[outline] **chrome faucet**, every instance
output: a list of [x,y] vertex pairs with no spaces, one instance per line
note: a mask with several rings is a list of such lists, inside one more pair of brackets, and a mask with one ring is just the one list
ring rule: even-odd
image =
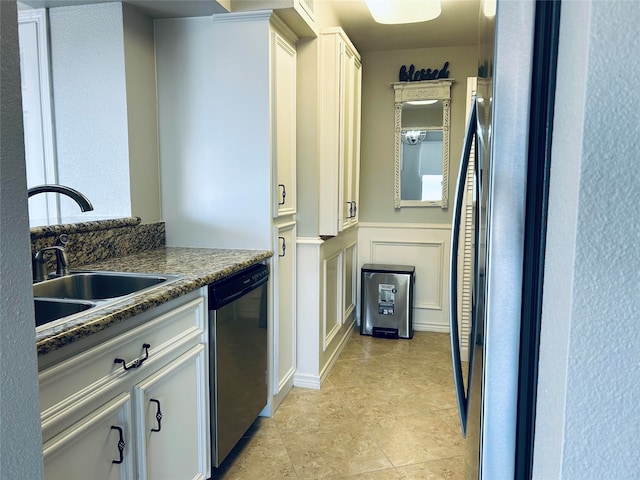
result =
[[60,276],[69,275],[69,262],[65,247],[69,240],[68,236],[65,234],[61,234],[58,238],[53,246],[43,248],[35,253],[32,264],[33,272],[33,279],[34,283],[46,280],[50,277],[47,268],[46,254],[49,252],[53,252],[56,256],[56,274]]
[[80,192],[72,188],[63,185],[53,184],[47,184],[28,188],[28,198],[39,193],[47,193],[47,192],[63,194],[73,199],[79,206],[83,212],[89,211],[93,210],[93,206],[87,197]]

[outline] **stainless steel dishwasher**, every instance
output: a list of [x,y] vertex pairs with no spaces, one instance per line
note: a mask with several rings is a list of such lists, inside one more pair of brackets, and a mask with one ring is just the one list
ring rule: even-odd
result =
[[266,265],[258,264],[232,275],[209,286],[211,429],[212,462],[215,467],[219,466],[238,441],[255,420],[267,403],[267,304],[269,271]]

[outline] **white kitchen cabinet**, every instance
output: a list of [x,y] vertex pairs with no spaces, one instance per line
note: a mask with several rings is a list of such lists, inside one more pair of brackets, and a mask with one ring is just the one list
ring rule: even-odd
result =
[[[273,250],[270,305],[270,402],[263,414],[270,415],[279,400],[272,395],[284,395],[292,382],[286,381],[295,367],[296,349],[291,337],[294,333],[295,309],[288,304],[295,299],[279,298],[280,288],[289,292],[296,283],[295,257],[296,253],[295,225],[297,208],[296,165],[296,35],[270,10],[218,14],[211,17],[164,19],[155,21],[159,132],[163,219],[165,223],[167,246],[178,246]],[[288,236],[286,254],[282,264],[276,254],[280,247],[279,228]]]
[[319,225],[320,235],[334,235],[358,223],[361,112],[361,82],[362,77],[360,56],[342,29],[336,27],[323,30],[320,36],[322,82],[320,86],[321,117],[320,168],[320,193],[322,200],[319,213]]
[[276,250],[272,236],[273,224],[289,220],[296,212],[296,66],[295,35],[269,10],[214,15],[210,17],[164,19],[155,21],[162,209],[168,246],[183,246]]
[[205,397],[202,393],[206,387],[205,382],[206,359],[204,345],[198,345],[165,367],[145,379],[134,387],[135,418],[140,462],[139,479],[187,479],[206,478],[207,465],[206,456],[202,454],[207,451],[209,430],[205,413],[208,409],[208,405],[204,404]]
[[296,76],[296,52],[293,46],[282,36],[274,30],[273,35],[273,69],[274,77],[273,84],[274,126],[274,142],[273,147],[276,166],[276,180],[277,196],[274,204],[276,206],[274,218],[280,218],[295,214],[297,206],[296,189],[296,88],[295,80]]
[[133,458],[131,446],[131,437],[130,397],[128,393],[122,393],[106,404],[44,443],[43,450],[45,474],[45,480],[93,479],[91,480],[121,480],[133,478]]
[[315,22],[315,9],[314,0],[231,0],[231,11],[238,12],[250,10],[274,9],[278,15],[288,24],[299,37],[317,37],[317,30]]
[[274,411],[293,385],[293,378],[296,368],[296,330],[295,326],[296,294],[296,286],[294,282],[296,265],[296,222],[290,222],[276,227],[277,242],[278,246],[274,254],[272,274],[273,284],[277,290],[275,294],[274,317],[274,381],[273,385],[274,401],[273,409]]
[[[159,479],[164,478],[207,479],[210,473],[209,425],[206,298],[203,292],[194,292],[128,320],[134,327],[105,340],[92,347],[49,366],[39,372],[42,428],[44,445],[45,475],[46,480],[85,478],[97,479]],[[158,426],[156,406],[162,411],[161,432],[150,431]],[[122,463],[111,463],[120,460],[119,443],[122,451]]]

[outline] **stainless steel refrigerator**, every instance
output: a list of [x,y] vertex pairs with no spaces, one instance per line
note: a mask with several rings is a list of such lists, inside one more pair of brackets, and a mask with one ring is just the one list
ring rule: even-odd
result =
[[[458,180],[453,216],[450,283],[450,323],[454,376],[462,434],[466,437],[466,478],[491,480],[531,478],[532,465],[539,336],[550,151],[550,137],[552,128],[560,2],[498,1],[496,6],[484,1],[480,7],[479,62],[476,100],[469,119]],[[457,311],[457,255],[461,208],[467,166],[472,148],[475,152],[474,244],[473,293],[468,364],[462,364],[460,356]]]

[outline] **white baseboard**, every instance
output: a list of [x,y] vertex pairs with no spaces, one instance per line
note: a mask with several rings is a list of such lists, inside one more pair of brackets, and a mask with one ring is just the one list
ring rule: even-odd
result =
[[293,378],[293,386],[297,387],[313,389],[319,390],[321,387],[320,375],[300,374],[296,373]]

